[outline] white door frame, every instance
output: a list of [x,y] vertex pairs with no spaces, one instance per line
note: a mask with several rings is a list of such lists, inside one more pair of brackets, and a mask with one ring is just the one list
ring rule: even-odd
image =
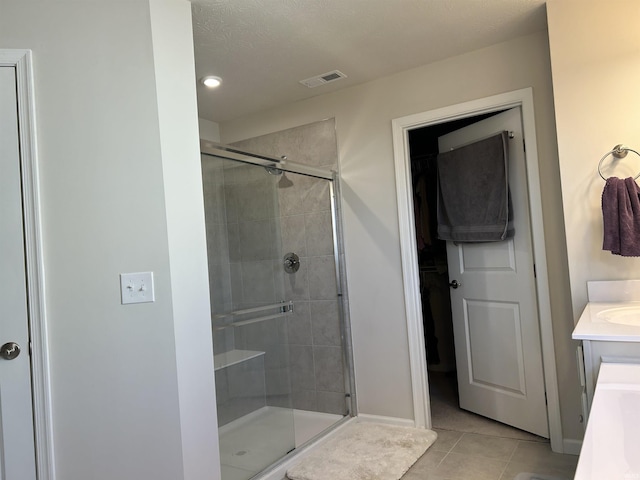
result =
[[523,131],[526,147],[526,165],[532,233],[533,256],[536,267],[537,306],[539,315],[545,385],[547,396],[547,409],[551,447],[554,452],[564,453],[563,445],[552,324],[544,234],[532,87],[403,117],[392,120],[395,172],[399,221],[401,253],[414,411],[415,426],[421,428],[431,428],[431,418],[426,359],[422,320],[417,248],[415,231],[408,132],[414,129],[520,106],[522,111]]
[[0,66],[16,68],[16,75],[22,186],[27,286],[28,310],[30,338],[34,426],[36,462],[38,480],[54,480],[54,461],[50,381],[44,295],[44,271],[39,200],[35,116],[34,83],[31,50],[0,49]]

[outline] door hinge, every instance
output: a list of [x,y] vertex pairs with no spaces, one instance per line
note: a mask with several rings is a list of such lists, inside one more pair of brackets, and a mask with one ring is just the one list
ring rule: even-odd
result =
[[523,149],[526,154],[526,143],[523,137]]
[[547,397],[547,393],[546,390],[544,394],[545,398],[545,405],[548,405]]
[[536,264],[534,262],[533,266],[533,270],[534,278],[537,278]]

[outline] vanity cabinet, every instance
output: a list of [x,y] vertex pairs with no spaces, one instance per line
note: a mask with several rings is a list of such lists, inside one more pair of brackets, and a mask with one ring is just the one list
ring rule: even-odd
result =
[[595,387],[601,363],[613,363],[640,364],[640,343],[636,342],[614,341],[586,340],[582,339],[582,351],[584,367],[584,386],[588,412],[593,402]]
[[578,349],[578,362],[582,391],[582,408],[585,423],[593,402],[595,388],[601,364],[610,363],[640,364],[640,280],[627,280],[623,281],[587,281],[588,301],[573,331],[572,338],[581,341],[581,345]]

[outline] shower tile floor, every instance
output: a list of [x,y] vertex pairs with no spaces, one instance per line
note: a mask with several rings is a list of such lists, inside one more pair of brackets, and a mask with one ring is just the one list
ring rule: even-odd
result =
[[223,480],[246,480],[283,456],[290,450],[303,444],[344,417],[343,416],[316,412],[293,410],[293,426],[292,422],[292,410],[275,407],[265,407],[259,410],[223,426],[219,430],[220,451],[222,474]]

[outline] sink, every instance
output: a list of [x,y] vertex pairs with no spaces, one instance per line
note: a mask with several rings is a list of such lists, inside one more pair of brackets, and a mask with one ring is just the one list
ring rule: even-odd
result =
[[632,306],[612,308],[600,311],[595,315],[599,319],[611,323],[632,326],[640,326],[640,305]]

